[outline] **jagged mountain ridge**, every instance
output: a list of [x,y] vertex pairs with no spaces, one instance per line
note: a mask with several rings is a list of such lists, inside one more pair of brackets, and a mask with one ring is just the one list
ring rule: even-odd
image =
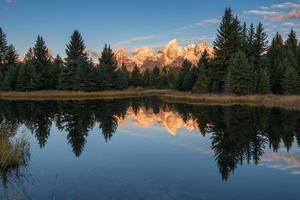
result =
[[133,50],[130,57],[126,51],[126,50],[120,48],[115,51],[115,55],[119,65],[125,64],[130,70],[136,65],[142,69],[142,70],[155,68],[153,67],[157,66],[162,67],[164,66],[169,67],[176,67],[181,65],[184,59],[187,59],[193,63],[196,64],[204,51],[206,49],[210,57],[214,56],[213,55],[213,48],[208,45],[208,44],[203,42],[198,44],[190,44],[185,47],[181,47],[178,41],[176,39],[172,40],[158,52],[153,49],[149,47],[144,47],[138,48]]

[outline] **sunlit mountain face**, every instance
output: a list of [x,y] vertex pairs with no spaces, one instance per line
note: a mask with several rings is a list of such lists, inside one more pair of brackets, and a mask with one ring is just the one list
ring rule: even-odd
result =
[[131,53],[128,52],[124,49],[120,48],[115,51],[115,55],[118,62],[119,66],[124,65],[131,69],[136,65],[143,70],[148,69],[152,69],[156,66],[161,67],[176,67],[180,66],[185,58],[194,64],[196,64],[204,51],[206,49],[210,57],[214,56],[213,55],[213,48],[204,42],[196,44],[190,44],[183,48],[175,38],[167,44],[158,51],[155,50],[149,47],[143,47],[134,49]]
[[[0,101],[0,133],[2,137],[16,139],[24,137],[29,139],[30,153],[27,162],[17,168],[6,171],[0,168],[0,183],[12,190],[15,181],[22,180],[21,185],[26,191],[21,190],[21,194],[33,195],[33,199],[45,199],[49,193],[47,189],[55,183],[57,187],[54,194],[62,198],[66,191],[76,188],[81,195],[97,195],[101,184],[101,193],[113,198],[110,188],[121,191],[122,196],[127,195],[122,190],[128,190],[132,187],[142,186],[146,188],[159,184],[160,188],[155,188],[148,194],[156,196],[162,188],[170,188],[184,196],[183,185],[194,185],[190,192],[195,195],[210,180],[210,184],[223,188],[237,188],[236,182],[252,185],[258,181],[265,186],[263,192],[276,198],[273,192],[278,180],[286,185],[285,189],[290,190],[295,185],[287,184],[292,179],[294,183],[299,183],[300,165],[299,157],[300,133],[300,112],[275,108],[243,106],[232,106],[192,105],[177,103],[167,103],[158,98],[148,97],[147,98],[106,101],[10,101]],[[180,180],[181,185],[175,180],[164,182],[174,176]],[[34,179],[34,188],[26,181]],[[256,194],[262,188],[253,188]],[[132,198],[137,200],[137,195]]]

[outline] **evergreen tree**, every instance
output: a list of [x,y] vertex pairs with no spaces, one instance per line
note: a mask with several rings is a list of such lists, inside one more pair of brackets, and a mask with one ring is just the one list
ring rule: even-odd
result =
[[246,55],[250,63],[252,64],[252,63],[254,59],[255,52],[254,51],[255,48],[254,47],[255,29],[253,24],[252,22],[247,32],[247,40],[246,38],[247,43],[246,50],[245,49]]
[[203,70],[206,76],[208,75],[208,71],[210,59],[209,56],[208,51],[205,49],[201,55],[200,59],[199,60],[197,65],[199,69],[202,68],[203,68]]
[[182,85],[182,90],[185,91],[191,91],[194,85],[197,80],[197,70],[194,66],[189,72],[187,72],[184,78]]
[[263,54],[267,51],[268,45],[267,34],[264,30],[263,26],[261,22],[260,21],[258,25],[257,25],[254,37],[253,44],[253,65],[255,71],[258,71],[259,67],[261,67],[262,58]]
[[160,68],[156,66],[155,66],[153,70],[152,69],[151,80],[151,86],[153,86],[155,88],[161,88],[161,75]]
[[270,80],[269,75],[267,71],[268,70],[263,69],[262,68],[258,74],[260,76],[258,77],[259,81],[257,87],[257,93],[262,94],[266,94],[270,93]]
[[146,87],[150,87],[151,85],[151,73],[150,69],[146,69],[143,74],[143,86]]
[[85,51],[86,47],[83,39],[79,31],[75,30],[72,35],[69,43],[67,46],[66,52],[67,58],[65,59],[65,63],[66,67],[61,72],[59,80],[60,84],[59,84],[61,89],[75,89],[75,87],[78,87],[78,77],[80,77],[84,78],[86,77],[77,74],[77,72],[81,71],[85,71],[87,70],[82,68],[89,68],[88,64],[89,62],[87,54]]
[[15,65],[11,65],[9,66],[8,67],[8,71],[7,71],[3,80],[0,86],[0,89],[5,91],[14,90],[15,90],[17,81],[17,67]]
[[288,66],[284,75],[284,93],[287,94],[296,94],[298,89],[297,87],[298,85],[298,76],[294,68],[289,66]]
[[231,60],[229,70],[228,78],[229,90],[235,94],[240,95],[250,94],[253,90],[253,78],[250,66],[249,65],[246,57],[244,53],[243,52],[239,52],[235,54]]
[[271,80],[270,78],[272,92],[276,94],[280,94],[283,93],[283,82],[285,70],[284,57],[283,44],[283,40],[280,34],[276,32],[276,34],[272,41],[271,45],[267,54],[268,66],[270,74]]
[[101,56],[99,59],[100,67],[106,67],[107,75],[109,76],[107,79],[107,84],[109,88],[116,89],[117,83],[114,81],[117,80],[118,76],[116,72],[117,68],[118,68],[116,59],[112,50],[109,46],[105,44],[105,46],[101,54]]
[[0,69],[3,73],[2,66],[4,63],[5,65],[7,50],[7,43],[6,36],[1,27],[0,28]]
[[191,62],[186,59],[183,62],[177,77],[176,84],[177,82],[176,86],[177,84],[176,88],[179,90],[183,90],[183,83],[186,75],[190,70],[192,67],[193,66]]
[[228,71],[228,68],[231,57],[237,52],[243,48],[242,39],[242,29],[239,20],[235,17],[234,17],[230,8],[226,8],[223,18],[217,33],[216,40],[214,41],[215,63],[212,67],[213,67],[213,72],[210,74],[212,75],[211,79],[213,83],[213,90],[221,92],[225,90],[225,85],[226,75]]
[[50,75],[50,56],[48,50],[48,49],[43,38],[39,35],[37,38],[35,45],[33,48],[33,56],[32,60],[35,70],[36,74],[35,83],[35,87],[38,89],[49,89],[49,85],[48,84],[51,78]]
[[161,74],[161,88],[166,88],[164,89],[169,88],[168,72],[168,71],[166,67],[163,67]]
[[208,92],[208,78],[206,73],[205,72],[205,67],[203,62],[202,66],[199,67],[198,71],[197,80],[192,89],[192,92],[195,93],[204,93]]
[[286,50],[290,50],[295,56],[297,56],[298,50],[298,46],[297,48],[298,42],[296,35],[296,33],[292,28],[290,32],[288,35],[288,37],[285,43],[285,48]]
[[8,65],[12,65],[16,64],[18,59],[18,55],[13,45],[9,45],[7,48],[6,61],[6,62]]
[[33,65],[25,64],[21,64],[19,67],[18,75],[17,77],[16,90],[19,91],[29,91],[35,89],[34,86],[34,79],[35,75],[34,68],[31,66]]
[[117,71],[117,78],[115,82],[116,85],[115,86],[116,89],[120,90],[127,89],[129,85],[128,80],[124,71],[120,69],[118,70]]
[[130,78],[130,74],[125,64],[123,62],[121,69],[123,72],[125,76],[127,82],[129,85]]
[[142,84],[140,83],[142,83],[140,70],[136,65],[133,69],[132,73],[131,74],[131,81],[130,81],[132,86],[136,87],[140,87]]

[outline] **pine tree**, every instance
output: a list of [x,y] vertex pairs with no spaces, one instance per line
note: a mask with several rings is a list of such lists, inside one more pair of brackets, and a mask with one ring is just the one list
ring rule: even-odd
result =
[[161,74],[159,67],[155,66],[152,71],[151,78],[151,86],[153,86],[155,88],[161,88],[161,76],[160,72]]
[[37,38],[35,45],[33,48],[33,56],[32,61],[35,68],[36,76],[37,74],[35,81],[35,87],[38,89],[49,89],[49,85],[48,84],[51,78],[50,75],[49,70],[50,72],[50,56],[48,50],[48,49],[43,38],[39,35]]
[[215,62],[213,66],[213,70],[211,80],[212,80],[213,90],[221,92],[225,90],[226,75],[228,71],[228,68],[231,57],[237,52],[243,48],[242,39],[242,29],[239,20],[235,17],[234,17],[230,8],[227,8],[221,22],[220,27],[217,34],[216,39],[214,42]]
[[285,43],[285,49],[288,50],[292,51],[292,53],[296,56],[297,56],[298,50],[298,46],[297,48],[298,42],[296,35],[296,33],[292,28],[290,32],[288,35],[288,37]]
[[263,69],[262,68],[258,74],[259,78],[258,76],[259,81],[257,87],[257,93],[262,94],[266,94],[270,93],[270,78],[268,73],[267,70]]
[[122,70],[124,74],[128,84],[129,84],[130,78],[130,74],[125,64],[123,62],[121,69]]
[[17,67],[14,65],[10,65],[9,67],[8,65],[8,70],[5,74],[5,76],[0,86],[0,89],[5,91],[14,90],[15,90],[16,86],[17,76]]
[[19,67],[18,75],[17,77],[16,90],[19,91],[29,91],[35,89],[34,85],[34,81],[35,73],[34,68],[31,66],[33,65],[25,64],[21,64]]
[[289,66],[288,66],[284,75],[284,93],[287,94],[296,94],[298,89],[297,87],[298,81],[298,76],[294,68]]
[[18,55],[13,45],[9,45],[7,48],[6,61],[6,62],[8,65],[12,65],[16,64],[18,59]]
[[246,55],[250,63],[252,63],[254,59],[255,52],[254,51],[255,48],[254,47],[255,29],[253,24],[252,22],[247,32],[247,43],[246,52],[245,50],[246,54]]
[[151,83],[151,73],[150,69],[146,69],[143,74],[143,85],[144,87],[148,87],[152,86]]
[[72,35],[69,43],[67,46],[66,53],[67,57],[65,60],[65,65],[66,65],[65,69],[61,72],[59,80],[60,84],[59,84],[61,89],[65,89],[69,90],[71,89],[75,89],[75,87],[78,87],[78,77],[86,78],[77,74],[80,68],[84,71],[86,70],[82,68],[89,68],[88,64],[89,62],[87,54],[85,51],[86,47],[83,39],[79,31],[75,30]]
[[5,65],[7,50],[7,43],[6,36],[1,27],[0,28],[0,71],[2,71],[3,73],[2,66],[4,63]]
[[285,70],[286,67],[284,63],[284,51],[283,40],[280,34],[276,32],[276,34],[272,41],[271,45],[267,54],[268,66],[268,71],[270,72],[270,76],[271,88],[272,92],[276,94],[282,94],[283,92],[283,82]]
[[253,88],[253,78],[250,66],[249,65],[246,57],[244,53],[243,52],[239,52],[235,54],[231,60],[229,69],[228,78],[229,90],[235,94],[240,95],[250,94],[252,92]]
[[208,51],[205,49],[201,55],[200,59],[199,60],[197,65],[199,69],[202,68],[203,68],[203,70],[206,76],[208,75],[208,71],[210,59],[209,56]]
[[253,44],[253,66],[255,71],[260,71],[258,70],[261,66],[262,58],[263,54],[267,51],[268,45],[267,34],[264,30],[264,28],[261,22],[260,21],[258,25],[257,25],[254,37]]
[[182,90],[185,91],[191,91],[194,85],[197,80],[197,70],[194,66],[189,72],[187,72],[184,78],[182,85]]
[[205,67],[203,62],[202,66],[199,67],[198,71],[197,80],[192,89],[192,92],[195,93],[204,93],[208,92],[208,78],[206,73],[205,72],[206,68],[205,70]]
[[179,90],[183,90],[183,83],[186,75],[190,70],[192,67],[193,66],[191,62],[186,59],[183,62],[177,77],[176,82],[176,88]]
[[127,89],[129,85],[128,82],[128,80],[124,71],[120,69],[118,70],[117,71],[117,78],[115,82],[116,85],[115,86],[116,89],[120,90]]
[[168,72],[168,69],[165,67],[163,67],[161,74],[161,88],[169,88]]
[[140,69],[136,66],[133,68],[133,70],[131,74],[131,80],[130,82],[132,86],[136,87],[140,87],[142,84]]
[[112,50],[106,43],[105,46],[101,54],[101,56],[99,59],[100,67],[106,67],[107,75],[109,76],[107,80],[109,81],[107,84],[109,88],[116,89],[117,83],[114,81],[117,80],[118,76],[116,72],[117,68],[118,68],[116,59]]

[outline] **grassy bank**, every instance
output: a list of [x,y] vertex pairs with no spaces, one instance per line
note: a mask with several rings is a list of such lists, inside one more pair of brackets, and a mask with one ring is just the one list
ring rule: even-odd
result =
[[181,92],[173,90],[145,89],[129,89],[131,90],[117,91],[89,92],[63,91],[44,91],[22,92],[0,92],[0,99],[3,100],[91,100],[93,99],[106,100],[126,98],[135,98],[147,96],[160,96],[164,101],[181,103],[196,104],[228,105],[241,104],[253,105],[257,106],[278,107],[300,110],[300,96],[258,95],[250,95],[240,96],[220,94],[193,94],[189,92]]
[[171,90],[141,89],[131,89],[133,90],[115,91],[108,91],[92,92],[70,91],[43,91],[21,92],[0,92],[0,99],[3,100],[90,100],[94,99],[105,100],[128,98],[136,98],[146,96],[158,96],[167,93],[171,93]]
[[240,96],[219,94],[194,94],[187,92],[171,92],[173,93],[163,94],[162,96],[163,100],[170,102],[182,103],[195,104],[199,104],[222,105],[238,105],[236,104],[243,105],[263,106],[270,107],[280,107],[290,109],[295,109],[300,110],[300,96],[296,96],[274,95],[248,95]]

